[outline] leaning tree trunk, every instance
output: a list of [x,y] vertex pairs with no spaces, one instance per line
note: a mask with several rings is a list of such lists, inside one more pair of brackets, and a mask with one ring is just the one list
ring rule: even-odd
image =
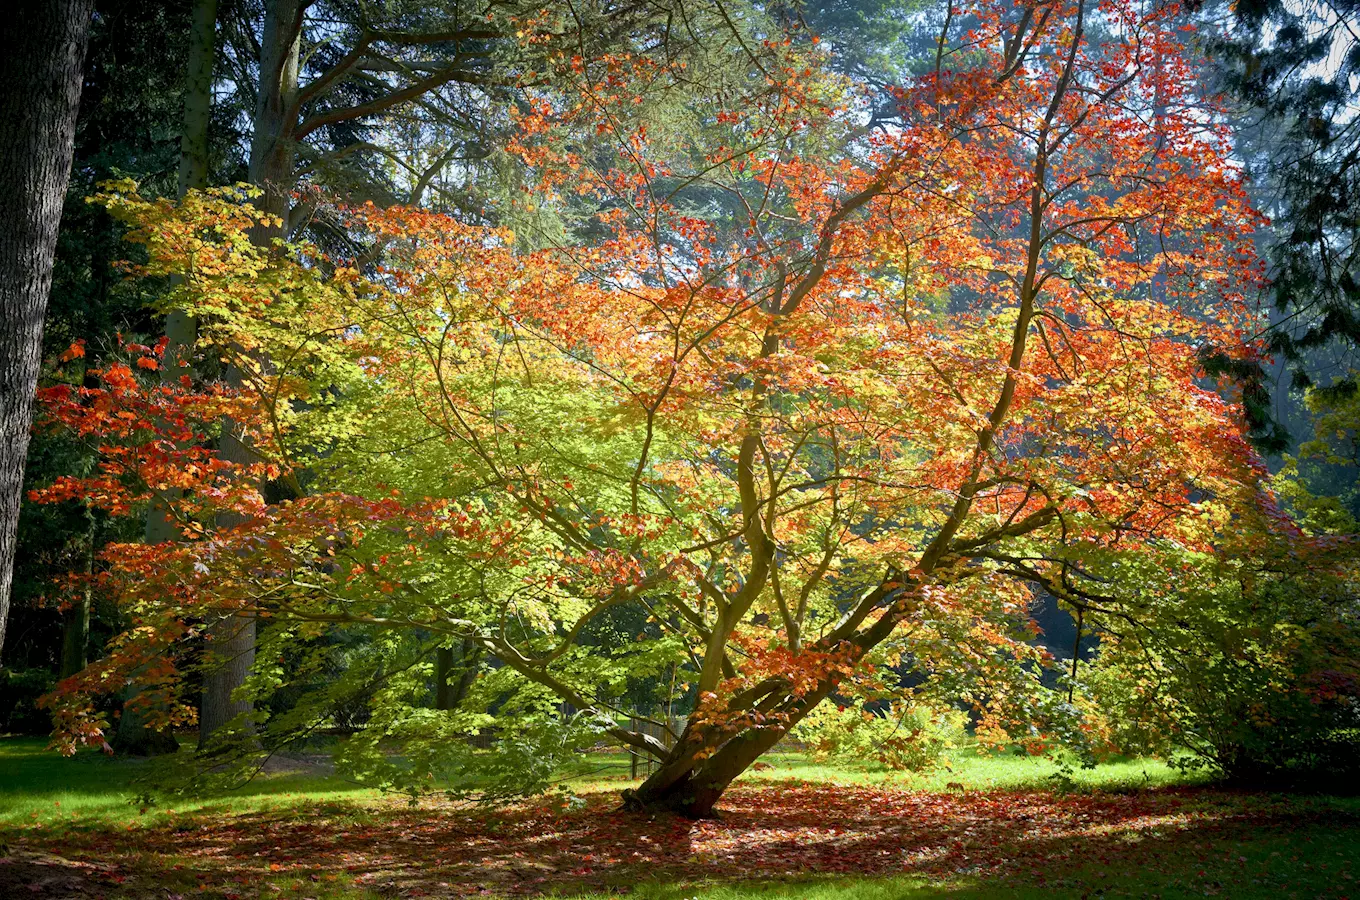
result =
[[706,818],[714,815],[714,807],[733,780],[743,773],[762,755],[772,749],[785,734],[834,690],[840,677],[833,676],[826,679],[813,691],[801,697],[769,698],[777,702],[762,704],[765,722],[773,724],[745,728],[733,733],[710,727],[695,726],[693,718],[659,768],[636,789],[623,791],[624,807],[633,810],[664,809],[692,818]]
[[85,51],[93,10],[93,0],[18,0],[0,18],[0,121],[5,123],[0,139],[0,195],[5,206],[0,218],[0,645],[2,649],[12,583],[14,555],[32,408],[41,355],[43,323],[51,284],[54,252],[71,165]]
[[[815,708],[835,692],[845,674],[839,666],[824,674],[812,690],[795,694],[785,680],[776,676],[733,699],[726,712],[742,714],[746,724],[733,730],[695,723],[693,716],[675,746],[663,756],[662,766],[636,789],[623,791],[624,807],[630,809],[666,809],[694,819],[713,816],[714,807],[729,785]],[[837,651],[848,655],[845,661],[853,667],[867,652],[888,638],[899,623],[912,612],[914,591],[895,581],[886,581],[861,602],[861,609],[880,609],[880,617],[872,625],[857,631],[863,619],[852,617],[809,648],[822,652]],[[929,549],[920,566],[927,578],[939,560]]]
[[[265,191],[259,208],[286,223],[294,172],[295,153],[290,117],[297,115],[293,105],[297,95],[301,16],[305,7],[301,0],[272,0],[267,4],[260,54],[260,86],[249,165],[250,181]],[[200,719],[200,749],[205,748],[214,734],[231,720],[252,710],[251,702],[236,696],[254,664],[257,620],[251,615],[232,615],[209,626],[209,659],[205,677]],[[253,461],[253,454],[233,423],[226,422],[220,452],[224,459],[238,464]],[[285,233],[281,224],[252,229],[251,241],[266,247]],[[240,372],[228,372],[228,382],[240,380]]]

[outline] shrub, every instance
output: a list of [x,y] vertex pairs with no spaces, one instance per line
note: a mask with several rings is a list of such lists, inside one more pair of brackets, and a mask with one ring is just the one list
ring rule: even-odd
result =
[[1087,683],[1123,749],[1134,752],[1187,752],[1182,764],[1208,769],[1236,782],[1331,786],[1360,774],[1360,638],[1354,629],[1360,606],[1336,559],[1298,558],[1282,569],[1277,558],[1183,555],[1174,567],[1176,588],[1159,591],[1121,609],[1126,619],[1103,628],[1101,651]]
[[959,746],[966,738],[967,714],[955,709],[934,707],[919,703],[899,702],[894,704],[875,704],[843,706],[824,704],[813,711],[793,730],[793,737],[804,742],[816,757],[851,765],[877,763],[894,770],[921,772],[937,767],[950,749]]

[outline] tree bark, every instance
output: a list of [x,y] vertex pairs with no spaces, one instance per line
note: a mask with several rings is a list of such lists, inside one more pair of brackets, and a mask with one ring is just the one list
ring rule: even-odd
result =
[[248,700],[235,697],[235,691],[243,685],[253,666],[255,655],[256,623],[254,616],[232,615],[212,624],[208,629],[209,642],[205,651],[212,659],[204,678],[204,688],[200,713],[199,750],[209,749],[214,736],[237,717],[252,712],[253,704]]
[[0,139],[0,194],[6,206],[0,221],[0,649],[3,643],[12,583],[15,546],[32,409],[42,349],[42,331],[51,283],[54,254],[73,153],[76,117],[83,79],[83,65],[93,10],[93,0],[20,0],[0,18],[0,120],[6,124]]
[[[248,173],[249,181],[263,190],[264,195],[256,206],[287,223],[290,195],[295,179],[296,144],[293,138],[296,123],[288,118],[294,107],[298,91],[298,73],[302,15],[305,7],[301,0],[272,0],[267,5],[260,52],[260,82],[253,131]],[[266,246],[275,238],[284,236],[284,224],[256,230],[251,236],[257,245]]]
[[451,694],[451,687],[448,681],[453,669],[453,652],[451,648],[439,647],[436,651],[435,680],[435,709],[445,711],[452,709]]
[[[267,4],[260,53],[260,83],[249,167],[250,181],[265,191],[259,208],[279,218],[277,223],[253,229],[251,237],[258,246],[267,246],[283,235],[294,177],[295,149],[287,116],[297,96],[301,19],[306,6],[299,0],[273,0]],[[252,669],[255,652],[256,622],[252,616],[235,614],[209,626],[211,660],[206,671],[200,718],[200,750],[207,746],[213,734],[237,716],[251,711],[250,701],[232,698]],[[229,462],[244,463],[252,460],[251,450],[230,421],[224,427],[220,455]],[[228,372],[227,381],[239,380],[239,373]]]
[[178,183],[178,195],[182,198],[190,189],[200,189],[208,185],[210,164],[209,145],[209,129],[211,118],[213,70],[216,41],[216,21],[218,0],[195,0],[192,12],[187,70],[185,86],[185,101]]
[[[456,709],[466,696],[473,680],[481,657],[482,649],[467,639],[461,643],[456,665],[453,648],[439,647],[436,651],[435,684],[435,709],[447,711]],[[456,667],[459,673],[456,682],[449,683]]]
[[[186,81],[177,196],[181,199],[191,190],[203,189],[209,184],[209,129],[211,118],[213,67],[215,55],[217,0],[195,0],[192,13]],[[168,314],[165,326],[167,344],[162,371],[166,381],[177,380],[182,374],[192,374],[188,359],[197,335],[196,321],[184,311],[174,310]],[[173,526],[166,517],[153,515],[148,520],[147,539],[150,544],[174,538]]]
[[622,795],[625,808],[634,810],[663,809],[691,818],[708,818],[714,816],[714,807],[733,780],[745,771],[762,755],[772,749],[785,734],[834,690],[839,679],[827,678],[812,692],[800,698],[787,697],[784,703],[784,718],[776,724],[744,729],[732,735],[709,728],[695,728],[692,721],[663,761],[660,767],[635,790],[625,790]]

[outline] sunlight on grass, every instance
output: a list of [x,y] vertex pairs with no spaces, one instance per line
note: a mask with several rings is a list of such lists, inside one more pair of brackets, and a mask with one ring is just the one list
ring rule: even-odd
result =
[[[147,808],[135,801],[141,779],[152,771],[152,761],[110,758],[92,751],[67,759],[45,749],[42,739],[0,738],[0,826],[68,822],[84,825],[146,823],[174,813],[213,812],[229,815],[308,803],[384,804],[401,801],[330,774],[262,774],[237,790],[200,798],[164,798]],[[945,767],[919,774],[870,767],[850,768],[788,752],[770,754],[738,780],[746,783],[794,781],[933,791],[958,790],[1050,789],[1059,770],[1056,762],[1041,757],[978,754],[974,749],[956,750]],[[1168,785],[1184,781],[1186,776],[1159,760],[1127,760],[1105,763],[1092,770],[1076,769],[1071,776],[1078,788],[1116,790]],[[631,784],[627,754],[621,752],[589,753],[562,775],[562,785],[578,794],[617,791]]]
[[236,791],[209,797],[164,799],[148,807],[136,802],[140,779],[149,773],[153,764],[150,760],[111,758],[91,750],[68,759],[46,749],[42,739],[9,739],[0,739],[0,827],[36,824],[52,825],[67,823],[83,827],[100,827],[151,824],[177,814],[196,813],[228,815],[293,806],[300,803],[336,801],[374,801],[381,798],[381,793],[332,777],[296,774],[262,775]]
[[[944,765],[925,773],[894,771],[881,766],[850,767],[831,761],[820,762],[805,754],[777,751],[768,754],[738,779],[738,783],[771,782],[794,780],[817,784],[839,784],[923,791],[1053,789],[1059,781],[1060,766],[1055,760],[1027,755],[979,753],[976,748],[968,747],[951,751]],[[1175,769],[1160,759],[1122,759],[1105,762],[1093,769],[1074,768],[1068,771],[1074,789],[1129,790],[1196,782],[1203,780]],[[590,753],[579,766],[581,774],[570,774],[562,780],[575,793],[589,793],[602,790],[618,790],[631,784],[626,753]]]
[[[502,898],[516,878],[536,878],[549,897],[602,900],[624,887],[641,900],[913,900],[990,898],[1227,896],[1249,898],[1345,896],[1360,871],[1360,798],[1296,797],[1201,790],[1183,794],[1141,790],[1183,782],[1181,773],[1156,760],[1124,760],[1072,772],[1074,794],[1053,793],[1056,763],[1040,758],[957,751],[946,768],[924,775],[844,768],[788,752],[769,755],[733,796],[727,824],[666,825],[664,817],[617,818],[611,794],[630,782],[626,753],[587,753],[563,772],[564,783],[592,803],[591,813],[560,816],[535,803],[512,810],[436,803],[413,809],[400,800],[319,772],[263,775],[239,789],[202,799],[174,798],[144,809],[132,799],[152,763],[83,753],[69,760],[45,750],[39,739],[0,739],[0,842],[15,852],[38,852],[114,865],[134,878],[123,898],[152,884],[173,894],[248,876],[255,892],[338,900],[390,897],[405,883],[429,888],[447,878],[490,898]],[[861,804],[914,811],[908,819],[863,820]],[[885,789],[852,799],[822,785]],[[865,864],[829,870],[817,866],[850,858]],[[783,860],[778,866],[748,867],[750,860]],[[941,793],[942,797],[896,795],[901,790]],[[810,803],[819,811],[813,819],[799,818]],[[679,842],[698,849],[666,855]],[[336,853],[330,836],[344,837],[344,849]],[[765,794],[758,788],[778,783],[787,788]]]

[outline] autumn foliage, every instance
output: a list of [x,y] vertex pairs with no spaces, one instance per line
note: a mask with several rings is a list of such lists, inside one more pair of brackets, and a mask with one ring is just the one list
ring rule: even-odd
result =
[[[1052,1],[952,7],[934,64],[899,91],[891,126],[860,131],[863,96],[827,71],[820,45],[798,34],[745,49],[742,64],[700,74],[664,57],[557,58],[559,69],[520,114],[515,151],[536,176],[534,202],[576,211],[581,225],[568,240],[471,225],[418,209],[326,206],[342,242],[255,247],[248,235],[260,219],[234,188],[195,194],[180,205],[141,199],[132,185],[116,185],[100,198],[150,254],[136,276],[178,278],[172,302],[202,323],[192,379],[161,384],[153,349],[102,370],[99,388],[56,387],[43,394],[47,425],[98,438],[105,459],[97,476],[62,480],[33,499],[80,498],[123,515],[162,497],[181,527],[178,541],[110,547],[100,577],[133,619],[111,655],[64,685],[54,703],[65,740],[99,740],[102,726],[87,697],[152,671],[166,715],[189,720],[174,668],[205,624],[232,613],[262,620],[260,661],[244,690],[259,699],[322,665],[340,633],[375,635],[345,676],[256,727],[265,746],[306,732],[345,696],[363,695],[371,713],[343,753],[356,772],[417,791],[425,772],[470,756],[458,738],[496,721],[534,784],[536,761],[606,736],[663,760],[629,802],[706,815],[731,780],[828,696],[883,698],[947,688],[973,708],[980,734],[998,741],[1105,740],[1098,714],[1043,687],[1029,609],[1038,588],[1077,605],[1104,589],[1082,567],[1088,557],[1206,549],[1258,502],[1261,468],[1247,446],[1231,386],[1205,379],[1204,349],[1251,357],[1257,320],[1247,297],[1262,277],[1250,238],[1256,226],[1215,100],[1205,95],[1176,5]],[[633,729],[615,701],[627,679],[665,673],[694,710],[671,746]],[[431,650],[458,642],[493,659],[453,711],[423,709]],[[642,98],[688,90],[685,127],[641,121]],[[225,423],[247,438],[253,462],[230,463],[213,449]],[[623,642],[603,641],[604,628],[637,627]]]

